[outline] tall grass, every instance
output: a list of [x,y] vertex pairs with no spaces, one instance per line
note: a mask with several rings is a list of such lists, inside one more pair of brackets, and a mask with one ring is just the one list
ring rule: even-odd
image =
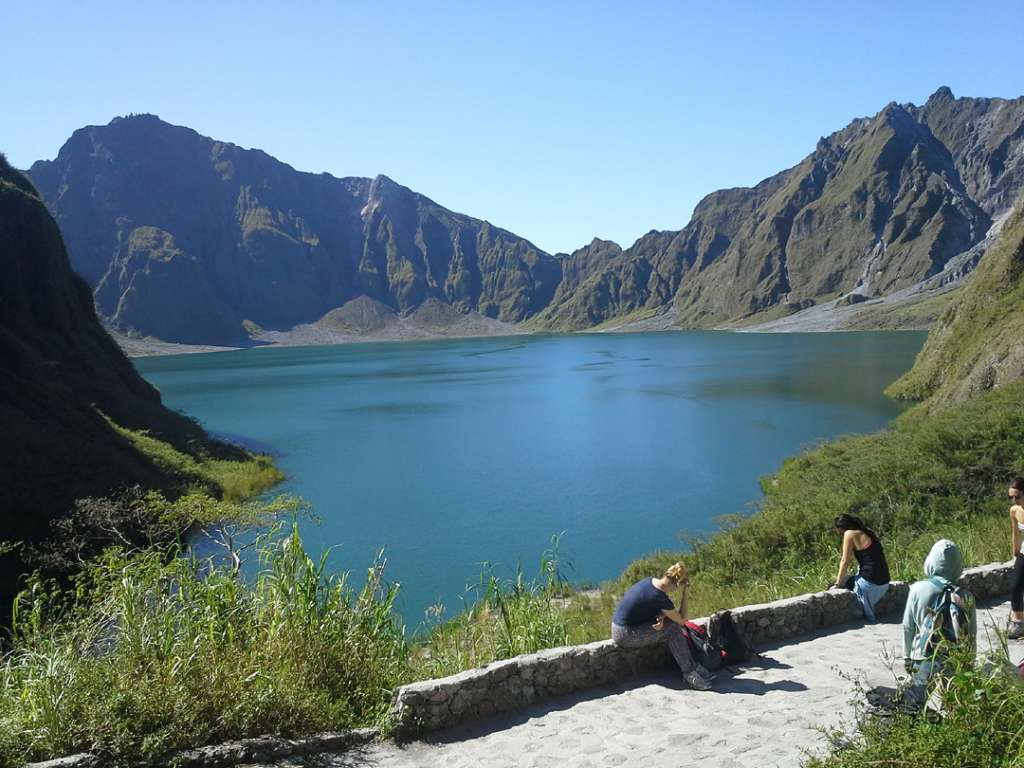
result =
[[0,760],[9,764],[89,750],[124,759],[157,758],[169,750],[269,732],[288,735],[360,725],[385,724],[391,689],[410,678],[408,644],[392,609],[396,590],[383,580],[383,560],[377,560],[359,586],[325,571],[325,559],[311,560],[294,529],[286,537],[265,539],[258,549],[261,566],[255,579],[245,580],[234,563],[217,564],[188,557],[166,558],[154,549],[130,555],[113,549],[78,575],[72,592],[63,591],[36,579],[16,602],[12,650],[0,661]]
[[560,556],[560,535],[552,536],[550,548],[542,554],[537,576],[528,578],[519,565],[511,576],[502,576],[492,563],[484,563],[468,608],[450,620],[432,625],[412,655],[413,673],[418,679],[443,676],[501,659],[585,640],[584,624],[574,619],[575,612],[568,609],[570,588],[562,571],[572,566]]
[[866,765],[888,768],[1013,768],[1024,764],[1024,683],[1008,660],[1005,647],[984,664],[977,664],[972,657],[962,655],[951,658],[948,667],[948,685],[936,685],[939,711],[926,714],[896,713],[890,717],[872,717],[865,720],[852,742],[843,734],[836,734],[836,745],[827,757],[809,760],[807,768],[861,768]]

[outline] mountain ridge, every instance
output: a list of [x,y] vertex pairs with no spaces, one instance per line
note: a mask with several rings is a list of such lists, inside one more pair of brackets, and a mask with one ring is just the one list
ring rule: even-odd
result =
[[548,254],[524,238],[480,219],[450,210],[381,174],[373,179],[301,172],[263,152],[212,139],[145,114],[77,130],[52,161],[38,161],[29,172],[64,230],[76,268],[91,282],[100,312],[115,330],[192,344],[249,344],[252,326],[280,333],[313,324],[363,295],[407,317],[429,300],[449,305],[459,312],[538,330],[583,330],[654,315],[670,318],[671,327],[723,327],[766,313],[788,315],[847,295],[857,301],[891,295],[939,273],[951,258],[982,243],[995,217],[1006,210],[1024,186],[1024,99],[958,98],[942,86],[922,105],[890,103],[872,117],[860,117],[821,140],[804,160],[752,186],[716,190],[703,198],[682,230],[651,230],[626,248],[598,237],[571,253]]
[[185,343],[234,343],[246,339],[243,323],[282,329],[314,320],[362,294],[404,312],[413,310],[429,297],[503,321],[519,321],[553,292],[558,270],[556,261],[531,243],[487,221],[452,212],[382,175],[372,179],[300,172],[262,152],[200,136],[197,132],[143,114],[77,130],[54,161],[38,161],[28,172],[49,203],[69,243],[76,269],[93,285],[99,309],[115,328]]

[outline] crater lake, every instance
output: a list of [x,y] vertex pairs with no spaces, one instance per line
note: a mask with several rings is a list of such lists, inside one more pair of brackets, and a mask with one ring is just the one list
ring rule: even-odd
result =
[[315,347],[272,347],[230,352],[135,359],[140,372],[161,390],[166,404],[199,420],[206,428],[272,450],[289,480],[277,491],[298,494],[309,502],[320,523],[303,522],[304,541],[314,555],[331,547],[330,568],[350,571],[358,582],[380,548],[387,553],[386,579],[401,584],[399,607],[412,630],[422,623],[428,606],[443,604],[447,617],[460,610],[485,561],[510,576],[518,563],[532,576],[553,534],[561,534],[561,555],[574,566],[567,574],[576,582],[595,582],[618,575],[631,560],[660,548],[680,548],[682,536],[713,531],[721,514],[755,511],[761,477],[776,470],[784,459],[829,438],[880,429],[906,406],[883,396],[883,388],[911,366],[926,334],[905,332],[754,334],[719,332],[667,332],[663,333],[546,335]]

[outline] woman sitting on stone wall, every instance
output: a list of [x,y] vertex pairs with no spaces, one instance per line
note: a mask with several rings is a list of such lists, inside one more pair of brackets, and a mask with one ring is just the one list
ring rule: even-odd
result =
[[[618,603],[612,619],[612,639],[617,645],[627,648],[641,647],[666,642],[689,687],[701,690],[711,689],[713,674],[694,661],[684,627],[687,620],[687,598],[688,578],[685,566],[678,562],[668,568],[661,578],[644,578],[634,584]],[[676,589],[681,590],[678,610],[670,596]]]
[[[841,514],[834,520],[834,526],[843,535],[841,560],[835,584],[836,588],[851,589],[859,599],[863,608],[865,620],[871,624],[877,620],[874,611],[875,606],[888,590],[890,581],[889,569],[879,537],[867,527],[860,518],[849,514]],[[846,572],[853,558],[858,562],[858,574],[847,577]]]

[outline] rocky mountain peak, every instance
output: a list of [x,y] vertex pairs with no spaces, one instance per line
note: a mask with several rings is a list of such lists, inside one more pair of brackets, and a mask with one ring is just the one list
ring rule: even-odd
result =
[[398,194],[406,195],[412,194],[412,190],[399,184],[386,175],[378,174],[372,181],[370,186],[369,195],[370,200],[382,200],[389,195]]

